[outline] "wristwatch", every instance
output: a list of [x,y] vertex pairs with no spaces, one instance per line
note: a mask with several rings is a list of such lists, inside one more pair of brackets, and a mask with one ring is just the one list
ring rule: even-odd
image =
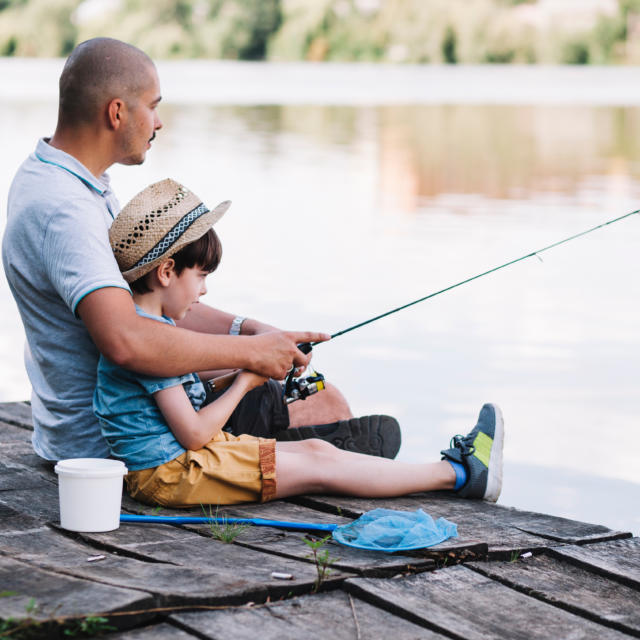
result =
[[240,335],[241,333],[242,325],[246,318],[241,316],[236,316],[233,320],[230,327],[229,332],[230,335]]

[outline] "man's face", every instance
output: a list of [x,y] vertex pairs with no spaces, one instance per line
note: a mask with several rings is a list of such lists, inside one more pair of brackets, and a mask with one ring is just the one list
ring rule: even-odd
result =
[[157,112],[157,107],[161,99],[159,81],[155,68],[149,67],[147,71],[148,80],[144,84],[144,89],[127,101],[127,117],[121,132],[122,150],[120,164],[131,165],[140,164],[144,162],[147,151],[150,147],[156,131],[163,126]]

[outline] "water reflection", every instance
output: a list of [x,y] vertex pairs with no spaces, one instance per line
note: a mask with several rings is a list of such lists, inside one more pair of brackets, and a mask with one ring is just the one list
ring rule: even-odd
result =
[[[123,203],[149,182],[171,175],[189,185],[209,203],[231,197],[234,207],[219,224],[226,255],[210,284],[207,302],[286,326],[334,331],[636,207],[640,194],[640,116],[636,109],[623,107],[464,105],[328,106],[309,105],[225,106],[163,104],[163,129],[143,167],[114,167],[111,178]],[[502,404],[509,430],[506,446],[510,487],[538,487],[536,492],[505,490],[506,501],[637,530],[637,522],[583,505],[561,504],[560,492],[546,504],[542,466],[555,469],[553,484],[584,476],[615,478],[618,504],[636,504],[639,475],[635,451],[618,445],[636,431],[640,406],[636,383],[640,372],[640,285],[635,277],[640,240],[640,223],[635,219],[544,256],[546,261],[525,263],[316,349],[316,366],[345,391],[357,413],[390,412],[402,419],[406,439],[400,457],[415,461],[444,447],[450,435],[467,430],[484,400]],[[19,160],[32,150],[37,136],[52,131],[56,104],[0,103],[0,132],[6,151],[0,159],[0,188],[5,193]],[[29,387],[21,368],[21,326],[4,282],[0,294],[6,309],[0,328],[0,354],[7,365],[0,370],[0,399],[26,398]]]

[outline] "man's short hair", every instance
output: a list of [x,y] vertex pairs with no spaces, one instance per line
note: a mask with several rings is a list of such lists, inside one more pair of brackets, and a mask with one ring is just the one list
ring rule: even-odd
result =
[[59,124],[70,125],[94,121],[103,106],[116,97],[126,100],[132,100],[149,85],[149,70],[154,66],[152,60],[142,51],[134,46],[115,39],[102,37],[92,39],[79,44],[70,55],[66,62],[59,80]]

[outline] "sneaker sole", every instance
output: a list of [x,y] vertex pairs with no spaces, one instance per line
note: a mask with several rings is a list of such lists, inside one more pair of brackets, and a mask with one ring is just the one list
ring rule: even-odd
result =
[[503,466],[504,421],[500,408],[495,405],[491,405],[495,413],[495,429],[488,469],[487,486],[483,499],[492,502],[496,502],[500,495],[502,486]]
[[318,438],[329,442],[338,448],[349,451],[393,459],[398,453],[401,443],[401,432],[398,422],[393,417],[382,415],[374,415],[349,419],[330,424],[290,428],[277,433],[275,437],[277,441],[292,441]]

